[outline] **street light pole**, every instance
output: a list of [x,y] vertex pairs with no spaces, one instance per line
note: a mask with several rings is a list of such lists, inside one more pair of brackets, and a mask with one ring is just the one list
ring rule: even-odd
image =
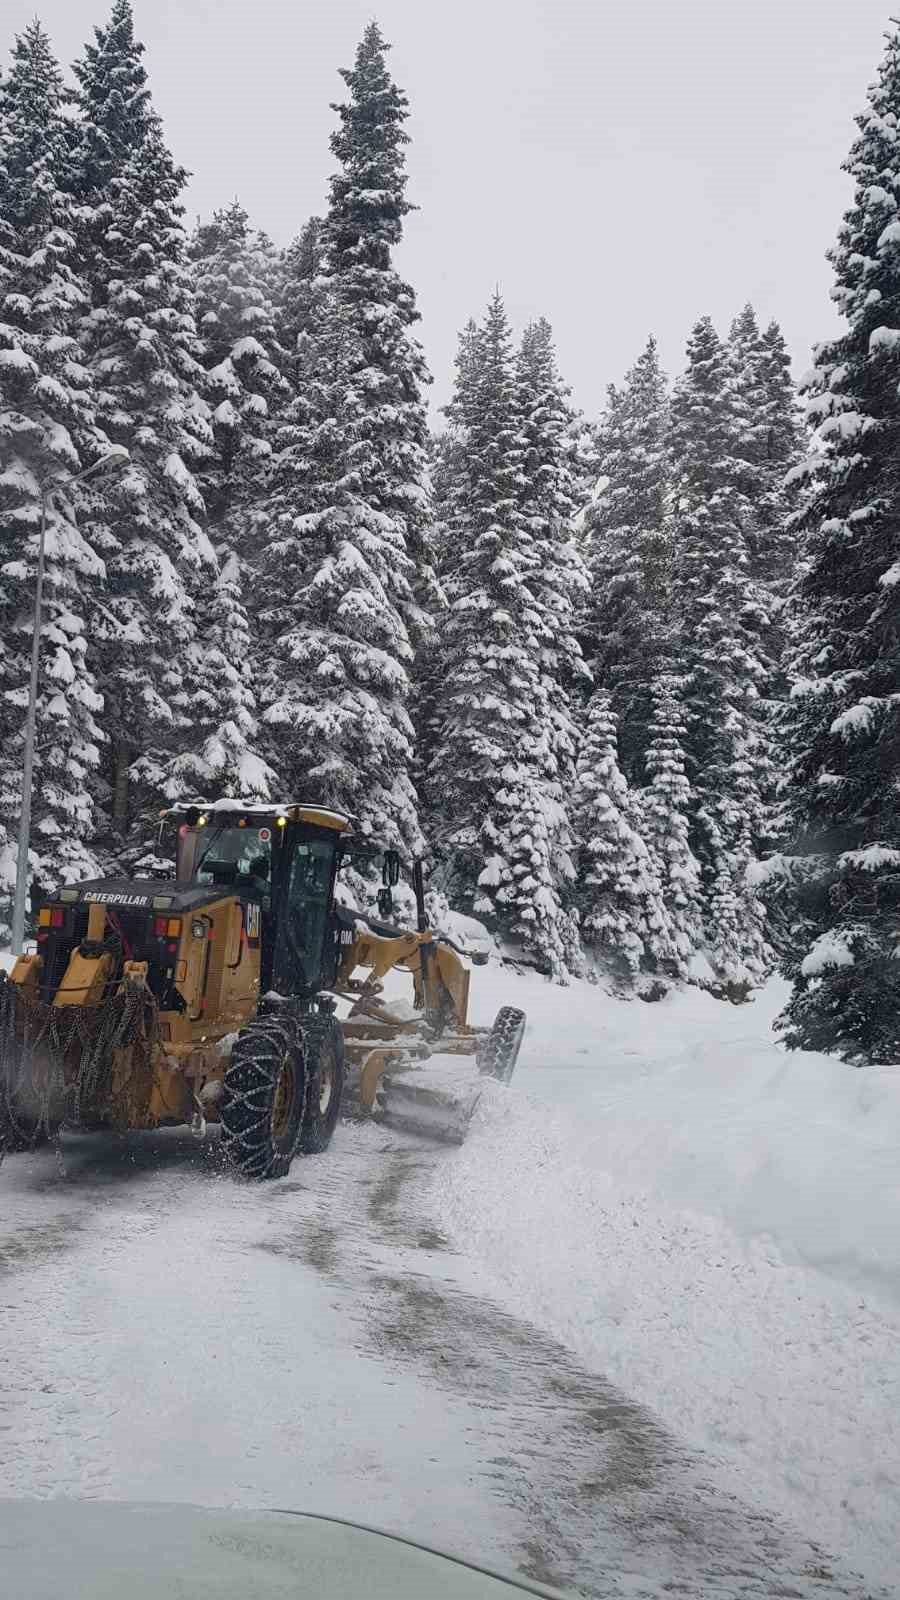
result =
[[33,618],[33,634],[28,703],[26,719],[16,877],[12,922],[12,952],[17,956],[23,954],[27,888],[37,704],[48,505],[54,491],[123,468],[131,458],[128,450],[120,446],[112,446],[99,460],[79,474],[69,475],[41,487],[41,517]]

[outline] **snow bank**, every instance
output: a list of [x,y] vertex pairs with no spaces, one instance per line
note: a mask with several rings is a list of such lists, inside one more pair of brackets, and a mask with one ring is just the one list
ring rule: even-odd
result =
[[682,1437],[728,1462],[744,1489],[862,1567],[869,1579],[894,1580],[900,1502],[900,1067],[857,1071],[826,1057],[783,1052],[770,1030],[785,993],[777,984],[750,1006],[730,1007],[694,990],[653,1005],[620,1002],[582,983],[563,989],[494,969],[473,986],[482,1021],[502,1003],[520,1004],[532,1020],[513,1092],[487,1091],[466,1145],[441,1167],[432,1200],[445,1228],[489,1267],[500,1299],[563,1339],[586,1360],[654,1409]]

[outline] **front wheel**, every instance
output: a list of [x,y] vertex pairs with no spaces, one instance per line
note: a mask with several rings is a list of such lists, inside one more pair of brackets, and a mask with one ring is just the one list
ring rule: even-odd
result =
[[479,1071],[484,1075],[490,1076],[505,1084],[509,1084],[515,1068],[524,1035],[526,1024],[525,1012],[513,1007],[503,1007],[498,1013],[489,1033],[483,1043],[478,1056]]
[[221,1114],[223,1148],[232,1167],[246,1178],[258,1180],[285,1176],[300,1145],[307,1094],[307,1069],[301,1029],[295,1018],[264,1018],[255,1020],[240,1031],[224,1078]]
[[300,1141],[300,1150],[309,1154],[322,1153],[328,1148],[340,1115],[345,1073],[345,1056],[342,1030],[335,1017],[327,1013],[317,1013],[306,1018],[302,1024],[307,1066],[308,1086],[307,1101]]

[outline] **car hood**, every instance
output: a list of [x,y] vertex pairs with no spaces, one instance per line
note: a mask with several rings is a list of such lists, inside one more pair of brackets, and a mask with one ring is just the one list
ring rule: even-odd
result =
[[0,1569],[3,1594],[22,1600],[154,1600],[289,1600],[307,1596],[322,1600],[474,1600],[509,1600],[522,1592],[560,1598],[556,1592],[523,1580],[509,1579],[382,1531],[324,1516],[286,1511],[236,1511],[125,1502],[0,1500]]

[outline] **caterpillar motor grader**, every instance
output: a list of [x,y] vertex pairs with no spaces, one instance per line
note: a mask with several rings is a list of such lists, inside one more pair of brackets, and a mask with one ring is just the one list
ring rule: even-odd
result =
[[[36,952],[20,956],[8,978],[0,973],[0,1149],[27,1149],[66,1126],[130,1130],[188,1123],[201,1136],[210,1122],[221,1122],[223,1149],[233,1169],[252,1179],[283,1176],[297,1152],[318,1153],[328,1146],[343,1105],[440,1137],[462,1139],[485,1073],[509,1081],[526,1024],[522,1012],[504,1007],[489,1031],[468,1024],[470,969],[463,951],[428,927],[421,862],[412,869],[418,928],[404,930],[388,920],[402,864],[394,851],[384,852],[378,920],[344,907],[335,891],[342,866],[373,854],[356,835],[349,817],[303,802],[272,805],[223,801],[177,805],[162,815],[174,843],[175,878],[100,879],[61,888],[38,912]],[[383,979],[395,968],[411,974],[413,1002],[385,997]]]

